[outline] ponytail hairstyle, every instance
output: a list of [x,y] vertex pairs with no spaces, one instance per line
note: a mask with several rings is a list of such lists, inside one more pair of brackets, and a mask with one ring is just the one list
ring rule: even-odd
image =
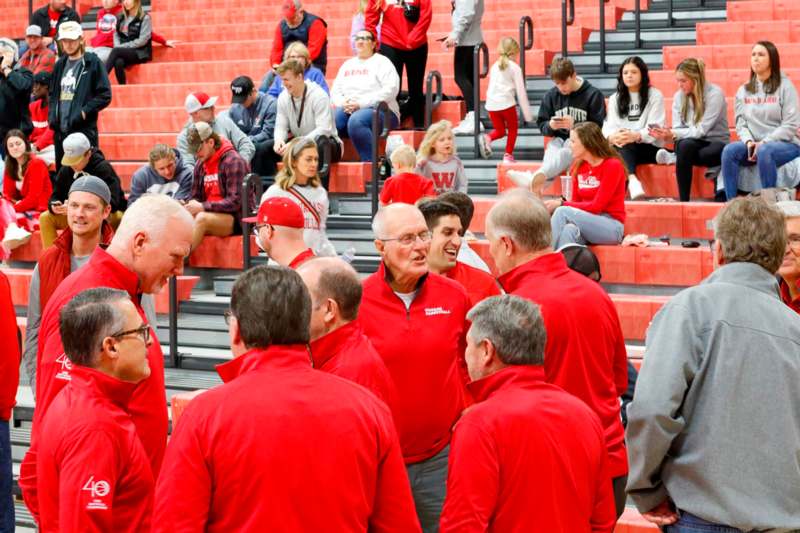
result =
[[[593,122],[581,122],[574,126],[573,130],[586,150],[594,156],[604,159],[617,159],[621,164],[624,170],[628,168],[627,167],[616,149],[611,145],[603,134],[600,126]],[[581,159],[574,161],[570,174],[574,177],[577,173],[580,167],[585,161]]]
[[[312,138],[304,137],[297,137],[287,144],[283,157],[283,165],[281,169],[275,177],[275,182],[282,190],[288,190],[295,185],[297,180],[294,169],[297,160],[303,151],[313,148],[316,153],[318,147]],[[321,180],[318,174],[316,174],[308,179],[308,186],[317,187],[321,185]]]
[[693,81],[694,87],[691,94],[687,95],[683,100],[680,112],[681,120],[685,123],[689,123],[688,112],[688,103],[691,98],[694,109],[694,123],[700,123],[705,111],[705,104],[704,97],[706,84],[705,71],[705,65],[702,59],[692,58],[686,58],[676,67],[676,72],[680,72]]
[[506,69],[513,56],[520,53],[520,48],[518,43],[511,37],[505,37],[500,40],[497,51],[500,56],[499,63],[499,68],[501,71]]
[[[777,91],[781,83],[780,57],[776,46],[770,41],[758,41],[753,47],[760,45],[766,49],[768,54],[771,72],[769,77],[763,85],[766,94],[771,94]],[[757,76],[751,67],[750,77],[748,82],[745,86],[745,90],[749,93],[754,94],[757,89]]]
[[632,64],[636,66],[640,72],[641,78],[639,91],[641,111],[648,105],[650,84],[648,65],[638,56],[632,56],[625,59],[619,69],[617,82],[617,109],[619,117],[627,117],[629,112],[629,106],[631,98],[629,88],[624,84],[623,77],[623,70],[626,65]]
[[[452,131],[452,123],[447,120],[440,120],[429,127],[417,151],[417,164],[421,163],[430,158],[435,153],[434,144],[439,137],[448,131]],[[454,156],[455,154],[455,142],[453,148]]]

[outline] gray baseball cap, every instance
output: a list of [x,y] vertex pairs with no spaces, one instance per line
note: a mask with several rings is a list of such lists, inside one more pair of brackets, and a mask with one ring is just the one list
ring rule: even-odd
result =
[[76,192],[86,192],[94,194],[103,200],[107,204],[111,204],[111,194],[108,185],[101,179],[95,176],[87,174],[83,174],[74,181],[69,190],[69,194]]

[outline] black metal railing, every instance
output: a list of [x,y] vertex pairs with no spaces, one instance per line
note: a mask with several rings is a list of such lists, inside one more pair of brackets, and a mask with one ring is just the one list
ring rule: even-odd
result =
[[372,153],[371,176],[371,212],[373,216],[377,212],[379,205],[380,180],[379,157],[379,141],[387,137],[390,129],[389,114],[390,112],[387,102],[380,102],[376,107],[372,119]]
[[607,68],[606,61],[606,41],[605,34],[606,36],[605,23],[605,5],[609,0],[599,0],[599,29],[600,39],[599,37],[600,45],[600,64],[601,72],[606,72]]
[[575,15],[575,11],[574,0],[562,0],[561,4],[562,12],[561,37],[562,42],[561,45],[561,53],[562,57],[568,57],[568,42],[567,27],[572,25],[574,23]]
[[[433,112],[441,103],[443,99],[442,84],[442,76],[436,69],[428,73],[426,80],[425,101],[424,126],[426,130],[431,125]],[[436,88],[433,92],[433,82],[436,81]]]
[[523,79],[525,79],[526,73],[526,51],[533,48],[534,38],[534,31],[532,18],[526,15],[521,17],[519,25],[520,65]]
[[169,329],[168,333],[170,354],[169,355],[169,363],[172,368],[180,368],[182,357],[178,350],[178,319],[177,276],[170,276],[168,284],[169,307],[168,318],[168,325]]
[[[245,176],[243,183],[241,201],[241,209],[243,245],[243,269],[247,270],[252,266],[251,245],[250,237],[252,224],[243,220],[250,217],[257,211],[263,188],[261,176],[255,173],[250,173]],[[251,203],[251,188],[254,188],[252,195],[255,201]]]
[[640,0],[635,0],[634,13],[634,23],[635,29],[634,44],[634,48],[638,49],[642,47],[641,32],[641,4]]
[[474,46],[473,57],[473,90],[474,130],[473,134],[474,138],[474,152],[475,158],[479,158],[480,154],[479,135],[481,135],[480,112],[481,107],[480,100],[480,95],[481,89],[480,84],[480,80],[488,76],[489,70],[489,55],[488,48],[484,42]]

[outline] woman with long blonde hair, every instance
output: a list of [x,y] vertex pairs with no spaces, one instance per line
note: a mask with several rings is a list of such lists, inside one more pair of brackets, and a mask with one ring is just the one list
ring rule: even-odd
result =
[[437,195],[447,191],[455,191],[467,193],[467,179],[462,161],[457,156],[452,124],[446,120],[442,120],[430,125],[417,152],[417,165],[414,172],[433,180]]
[[574,161],[570,171],[572,181],[570,198],[545,201],[545,205],[552,214],[551,223],[553,247],[557,249],[569,243],[588,244],[619,244],[623,239],[625,215],[626,171],[624,162],[617,152],[604,136],[600,127],[592,122],[584,122],[576,125],[569,134]]
[[126,78],[125,69],[129,66],[150,61],[152,57],[152,23],[149,14],[144,13],[140,0],[122,0],[123,9],[118,19],[116,30],[114,34],[114,47],[111,51],[105,64],[107,73],[114,69],[117,80],[120,85],[126,85]]

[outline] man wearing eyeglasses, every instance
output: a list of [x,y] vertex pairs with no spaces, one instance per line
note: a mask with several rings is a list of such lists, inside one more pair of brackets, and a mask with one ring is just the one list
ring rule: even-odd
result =
[[303,237],[305,221],[302,209],[296,202],[283,197],[272,197],[264,201],[260,206],[256,217],[244,218],[243,222],[254,224],[253,229],[257,245],[274,261],[280,265],[295,269],[309,259],[315,256],[314,252],[306,245]]
[[448,454],[451,429],[463,410],[467,377],[464,358],[466,326],[465,317],[470,305],[466,291],[456,282],[429,271],[427,258],[432,238],[420,209],[408,204],[392,204],[379,209],[372,223],[376,247],[381,257],[380,269],[365,280],[359,317],[362,327],[384,361],[395,383],[398,394],[394,415],[419,519],[425,533],[436,532],[445,494]]
[[125,291],[106,288],[95,288],[79,292],[59,312],[60,331],[71,380],[58,394],[41,420],[37,472],[39,507],[38,525],[41,531],[66,531],[129,532],[149,530],[154,488],[154,478],[146,453],[128,409],[138,383],[150,376],[151,370],[147,355],[152,340],[150,329]]
[[790,306],[795,311],[800,313],[800,289],[797,284],[800,280],[800,201],[783,201],[776,204],[783,213],[786,219],[787,244],[785,254],[781,265],[778,271],[779,285],[783,302]]

